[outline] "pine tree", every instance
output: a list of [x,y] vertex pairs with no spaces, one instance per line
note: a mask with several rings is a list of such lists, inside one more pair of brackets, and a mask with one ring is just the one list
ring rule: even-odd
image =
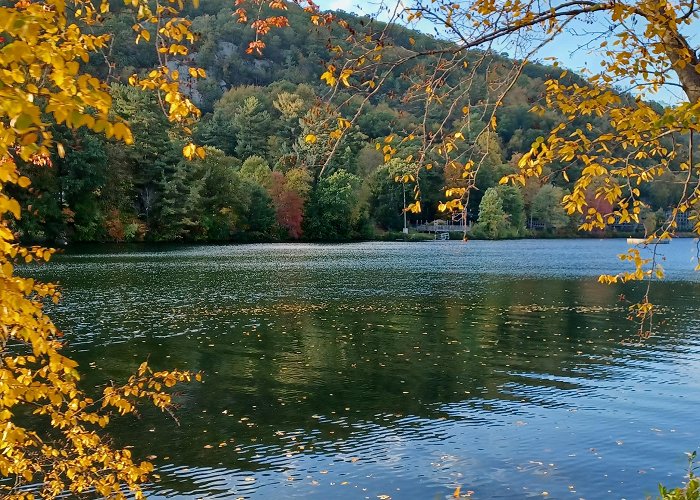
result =
[[267,156],[267,138],[271,130],[271,118],[269,112],[262,108],[258,99],[254,96],[250,96],[238,107],[232,123],[232,127],[236,135],[236,145],[235,150],[238,158],[245,159],[253,155]]

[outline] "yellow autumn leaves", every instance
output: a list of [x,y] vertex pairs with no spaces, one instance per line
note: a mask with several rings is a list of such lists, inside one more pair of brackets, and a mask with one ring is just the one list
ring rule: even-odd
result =
[[321,75],[320,79],[326,82],[330,86],[335,86],[338,82],[342,83],[346,87],[350,87],[350,83],[349,79],[354,73],[353,69],[346,68],[341,70],[336,77],[336,67],[331,64],[327,66],[327,70]]
[[[10,189],[28,189],[31,181],[18,168],[19,160],[48,168],[53,149],[62,157],[66,149],[54,140],[50,127],[52,122],[73,129],[83,127],[128,144],[134,141],[127,123],[110,115],[111,101],[106,84],[80,69],[91,53],[105,47],[110,36],[87,33],[68,19],[68,8],[86,25],[96,24],[109,10],[109,1],[103,0],[99,7],[81,1],[45,0],[0,7],[0,30],[5,41],[0,56],[0,351],[0,476],[11,479],[0,487],[3,498],[55,497],[67,493],[80,494],[91,490],[104,497],[125,498],[125,486],[141,499],[140,485],[154,468],[148,462],[134,463],[129,450],[114,448],[99,430],[108,424],[113,415],[133,412],[140,400],[150,400],[156,407],[167,410],[173,402],[166,389],[199,376],[180,371],[153,372],[145,363],[123,386],[111,386],[96,400],[81,391],[76,363],[61,354],[62,334],[44,312],[44,301],[61,298],[56,286],[16,275],[15,262],[49,261],[55,252],[51,249],[24,246],[16,240],[11,221],[22,217],[22,207],[9,193]],[[182,53],[180,41],[194,39],[186,23],[177,21],[177,1],[152,11],[146,0],[126,0],[135,10],[140,24],[158,24],[159,54]],[[132,82],[161,93],[170,120],[184,125],[199,112],[179,90],[177,79],[164,65],[145,79]],[[28,412],[38,416],[39,427],[27,427],[28,420],[17,417]],[[186,155],[203,157],[203,148],[187,145]],[[140,27],[138,37],[149,40],[145,27]],[[32,491],[23,487],[30,483],[40,484]],[[196,77],[206,76],[203,71],[196,70]]]
[[184,157],[188,159],[193,159],[197,157],[204,160],[206,153],[203,147],[198,147],[193,144],[189,144],[184,147],[182,152]]

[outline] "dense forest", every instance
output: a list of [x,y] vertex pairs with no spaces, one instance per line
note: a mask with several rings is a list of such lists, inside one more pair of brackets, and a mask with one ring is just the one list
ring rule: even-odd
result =
[[[89,62],[89,70],[110,80],[114,112],[128,121],[136,139],[132,146],[110,141],[94,134],[55,127],[54,136],[65,145],[66,156],[53,158],[48,165],[26,165],[21,168],[32,180],[31,193],[16,192],[19,199],[31,196],[30,212],[14,223],[18,233],[27,241],[266,241],[285,240],[334,241],[375,238],[403,227],[404,190],[412,193],[414,186],[395,182],[407,169],[405,160],[417,146],[405,141],[389,162],[375,146],[387,136],[413,129],[423,118],[421,109],[401,99],[411,82],[400,73],[389,79],[350,130],[321,176],[322,165],[330,152],[326,122],[357,109],[351,95],[341,96],[345,109],[328,104],[325,87],[319,76],[332,54],[329,30],[309,25],[300,9],[289,8],[290,27],[271,32],[263,56],[249,55],[245,49],[253,34],[236,21],[229,1],[211,0],[187,13],[200,37],[188,58],[172,65],[183,75],[182,86],[204,112],[193,133],[196,142],[206,147],[206,159],[187,161],[182,158],[183,134],[168,123],[155,94],[125,85],[130,74],[145,72],[157,62],[151,46],[133,45],[132,14],[115,6],[105,26],[113,36],[108,65],[99,57]],[[529,63],[497,113],[498,129],[482,146],[487,153],[477,179],[477,188],[467,206],[472,237],[495,238],[574,233],[579,222],[567,217],[560,205],[565,184],[556,174],[523,187],[499,186],[499,178],[513,171],[518,160],[536,138],[547,134],[560,118],[554,112],[530,113],[532,106],[541,100],[545,81],[562,70]],[[409,223],[450,217],[436,210],[455,174],[437,165],[421,177],[422,213],[408,215]],[[648,207],[643,215],[644,226],[655,227],[677,197],[680,186],[670,174],[642,196]],[[396,28],[391,34],[396,50],[437,47],[441,42],[430,36]],[[489,75],[484,71],[472,82],[466,105],[477,105],[487,97]],[[207,78],[196,80],[187,77],[187,65],[206,68]],[[369,20],[340,13],[357,30],[365,29]],[[428,128],[436,128],[445,115],[436,110],[428,119]],[[509,64],[505,56],[493,54],[491,67]],[[591,120],[593,128],[604,128],[604,121]],[[479,130],[479,123],[469,123],[465,130]]]

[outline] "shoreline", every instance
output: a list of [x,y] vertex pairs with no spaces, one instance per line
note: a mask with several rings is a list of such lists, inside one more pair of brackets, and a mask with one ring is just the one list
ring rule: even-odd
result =
[[[119,242],[113,241],[75,242],[64,245],[54,245],[43,243],[38,244],[57,249],[59,253],[91,248],[107,248],[111,247],[122,248],[167,248],[177,246],[236,246],[281,244],[292,245],[339,245],[377,242],[382,243],[408,243],[453,242],[468,243],[474,241],[484,242],[527,241],[539,240],[543,241],[610,240],[625,240],[630,237],[626,235],[614,236],[604,235],[566,236],[551,235],[544,237],[529,237],[490,239],[469,238],[465,241],[462,240],[462,234],[456,235],[451,233],[450,240],[439,240],[426,233],[410,233],[424,235],[417,238],[402,238],[403,234],[398,232],[397,237],[389,236],[367,239],[343,240],[332,241],[328,240],[255,240],[249,241],[233,240],[211,241],[137,241]],[[699,236],[685,233],[672,238],[685,240],[698,238]]]

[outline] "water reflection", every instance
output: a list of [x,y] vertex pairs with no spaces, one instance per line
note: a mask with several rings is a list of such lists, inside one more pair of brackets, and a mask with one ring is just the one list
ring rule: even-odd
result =
[[674,241],[666,266],[673,281],[659,285],[657,293],[667,321],[657,336],[642,346],[620,343],[630,329],[618,294],[634,295],[634,287],[602,287],[595,282],[596,273],[614,271],[619,242],[552,241],[421,245],[373,244],[339,246],[285,245],[160,248],[156,251],[87,251],[66,255],[41,271],[46,279],[59,279],[65,287],[65,301],[52,312],[92,386],[127,377],[146,356],[154,367],[175,367],[206,371],[205,383],[188,386],[178,398],[180,425],[147,411],[138,419],[121,420],[114,430],[115,440],[137,444],[136,453],[155,456],[161,480],[149,488],[149,497],[215,498],[299,496],[354,498],[445,498],[459,485],[480,498],[541,496],[544,491],[552,498],[640,497],[655,490],[658,481],[680,481],[685,451],[700,445],[697,414],[700,349],[696,277],[687,270],[691,243]]

